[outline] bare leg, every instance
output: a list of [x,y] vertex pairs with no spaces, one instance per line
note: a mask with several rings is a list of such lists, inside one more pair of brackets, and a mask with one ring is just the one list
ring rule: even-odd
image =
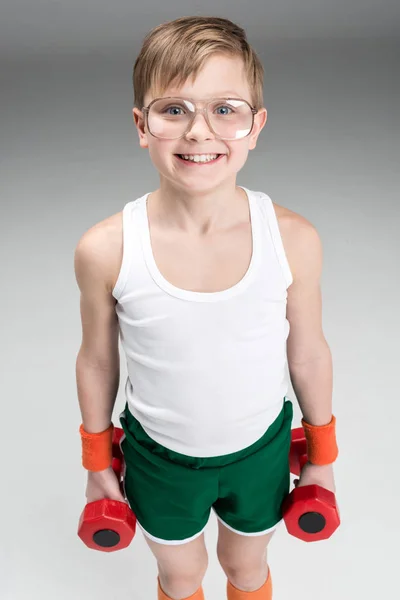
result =
[[217,556],[222,568],[231,584],[239,590],[250,592],[255,591],[262,587],[267,579],[269,571],[267,561],[267,547],[275,531],[259,536],[242,536],[226,528],[218,519],[219,537],[218,535]]
[[172,600],[183,600],[193,595],[202,586],[202,582],[208,566],[208,556],[203,534],[194,540],[181,545],[170,545],[157,543],[145,536],[146,541],[157,561],[158,566],[159,578],[161,587],[166,596]]

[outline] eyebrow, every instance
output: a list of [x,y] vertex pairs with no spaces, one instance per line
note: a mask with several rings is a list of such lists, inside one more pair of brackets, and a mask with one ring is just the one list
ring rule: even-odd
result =
[[[236,97],[241,98],[241,95],[234,91],[221,91],[223,92],[218,92],[204,96],[203,99],[210,98],[232,97]],[[170,95],[176,97],[188,98],[190,97],[186,95],[184,96],[178,93],[174,94],[171,93]]]
[[223,92],[216,93],[212,96],[215,97],[222,97],[226,96],[235,95],[239,97],[241,95],[234,91],[221,91]]

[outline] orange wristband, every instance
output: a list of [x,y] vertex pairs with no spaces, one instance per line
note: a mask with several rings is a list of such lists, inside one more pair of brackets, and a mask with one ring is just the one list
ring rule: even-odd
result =
[[79,429],[82,441],[82,464],[85,469],[92,471],[100,471],[109,467],[112,463],[112,443],[114,427],[112,423],[107,429],[102,432],[96,433],[89,433],[85,431],[82,423]]
[[321,426],[315,426],[308,424],[303,418],[301,422],[304,429],[307,445],[307,454],[309,462],[316,465],[325,465],[333,463],[336,459],[338,455],[338,449],[336,439],[336,419],[333,415],[329,424]]

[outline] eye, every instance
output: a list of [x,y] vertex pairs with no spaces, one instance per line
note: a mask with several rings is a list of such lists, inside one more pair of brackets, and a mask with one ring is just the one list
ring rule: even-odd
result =
[[221,106],[220,105],[217,109],[217,110],[221,108],[223,109],[227,109],[231,111],[232,112],[233,112],[231,108],[225,105]]
[[[165,108],[163,112],[164,113],[171,110],[183,110],[182,107],[176,106],[170,106],[166,108]],[[176,113],[173,113],[172,116],[176,115]],[[167,113],[170,114],[172,113]]]

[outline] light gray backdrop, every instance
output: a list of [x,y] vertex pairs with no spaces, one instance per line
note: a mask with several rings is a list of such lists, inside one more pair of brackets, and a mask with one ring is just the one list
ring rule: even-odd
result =
[[[334,358],[334,411],[337,417],[340,454],[335,469],[342,526],[329,541],[306,545],[279,528],[268,553],[275,586],[274,599],[346,600],[394,597],[398,588],[399,491],[398,456],[399,391],[396,378],[399,361],[399,96],[400,4],[394,0],[237,2],[147,2],[98,1],[3,0],[0,11],[1,143],[1,385],[2,448],[0,564],[0,600],[156,599],[156,563],[139,531],[129,549],[112,555],[88,550],[76,535],[77,522],[85,501],[86,473],[81,466],[80,421],[75,378],[75,361],[81,339],[79,293],[73,270],[73,252],[78,239],[91,225],[122,209],[125,203],[159,186],[158,176],[146,151],[141,151],[132,119],[131,70],[145,32],[161,22],[189,14],[225,16],[244,26],[265,67],[265,100],[269,120],[237,183],[269,194],[273,200],[307,217],[317,228],[324,244],[324,268],[322,280],[324,331]],[[215,556],[217,525],[212,515],[206,535],[211,561],[204,585],[207,600],[225,599],[225,577]],[[125,359],[121,348],[121,381],[113,422],[124,405]],[[300,424],[300,410],[295,402],[294,427]]]

